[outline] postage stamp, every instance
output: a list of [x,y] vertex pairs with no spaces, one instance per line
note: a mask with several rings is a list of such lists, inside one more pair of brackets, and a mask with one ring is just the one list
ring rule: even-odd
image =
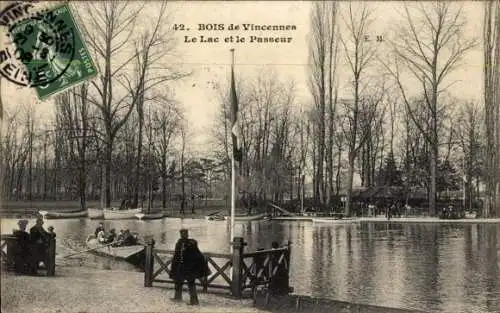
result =
[[16,6],[8,6],[0,15],[1,24],[8,27],[6,35],[11,43],[11,47],[6,47],[0,51],[0,74],[17,85],[31,87],[35,89],[39,99],[43,100],[50,96],[91,78],[97,74],[97,69],[86,47],[81,34],[75,21],[70,8],[67,4],[36,12],[31,12],[32,4],[25,5],[21,3]]

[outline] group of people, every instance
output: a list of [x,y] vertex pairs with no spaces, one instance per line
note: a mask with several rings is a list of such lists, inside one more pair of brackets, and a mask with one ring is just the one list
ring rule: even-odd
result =
[[[175,246],[175,250],[170,273],[170,278],[174,280],[175,284],[175,294],[172,300],[177,301],[182,301],[182,291],[184,282],[187,282],[190,299],[189,305],[198,305],[199,302],[196,289],[195,280],[205,278],[211,274],[208,264],[208,260],[199,249],[197,241],[189,237],[187,229],[180,229],[180,237]],[[49,227],[47,232],[43,227],[44,222],[42,218],[38,218],[35,225],[31,228],[29,234],[26,230],[28,224],[28,220],[18,220],[19,229],[13,231],[14,236],[18,238],[19,248],[16,254],[15,261],[15,269],[17,273],[36,274],[39,266],[39,262],[44,262],[46,257],[46,246],[52,238],[56,236],[53,231],[53,227]],[[106,232],[102,221],[96,229],[94,234],[99,242],[105,244],[114,242],[117,246],[137,244],[137,236],[132,234],[128,229],[124,229],[117,235],[115,229]],[[271,249],[279,249],[279,244],[276,242],[272,242]]]
[[18,221],[18,229],[13,230],[13,234],[17,239],[18,242],[14,256],[14,260],[15,272],[19,274],[37,275],[40,262],[46,262],[47,247],[51,239],[56,237],[53,226],[49,226],[48,231],[43,228],[44,221],[42,217],[37,218],[34,226],[30,228],[30,232],[26,231],[29,221],[24,219]]
[[138,239],[137,235],[131,233],[129,229],[121,229],[118,235],[113,227],[109,232],[105,232],[104,224],[101,222],[94,232],[94,234],[100,244],[107,244],[114,243],[113,246],[126,246],[135,245],[138,243]]

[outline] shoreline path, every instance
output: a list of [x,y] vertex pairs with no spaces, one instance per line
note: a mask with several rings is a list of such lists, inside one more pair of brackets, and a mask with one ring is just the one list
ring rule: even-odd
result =
[[140,272],[135,272],[119,270],[105,270],[71,266],[67,267],[56,267],[56,277],[45,277],[21,276],[1,271],[1,313],[18,313],[35,312],[39,313],[68,312],[221,312],[249,313],[264,312],[265,311],[252,307],[252,299],[239,300],[230,298],[227,294],[199,293],[200,307],[188,306],[188,292],[183,292],[183,302],[176,303],[170,300],[173,296],[173,286],[161,286],[146,289],[143,285],[144,274]]
[[285,313],[301,312],[374,313],[405,313],[418,311],[393,308],[388,308],[366,305],[358,305],[340,301],[330,300],[322,300],[299,296],[303,299],[299,311],[295,306],[296,296],[272,299],[267,310],[262,309],[262,298],[256,301],[261,304],[254,308],[252,299],[233,299],[228,294],[208,292],[199,294],[200,306],[188,306],[188,293],[183,291],[183,302],[172,302],[173,286],[158,283],[155,287],[147,288],[143,286],[144,274],[138,271],[94,269],[83,266],[68,265],[56,267],[56,277],[45,277],[21,276],[2,271],[1,276],[1,313],[24,313],[28,312],[39,313],[92,312],[160,312],[165,313],[196,312],[217,313],[221,312],[244,313],[273,312]]

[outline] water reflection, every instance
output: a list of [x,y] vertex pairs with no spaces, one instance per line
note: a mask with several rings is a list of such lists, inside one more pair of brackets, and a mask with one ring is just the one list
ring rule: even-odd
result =
[[[292,242],[292,259],[291,280],[297,293],[363,303],[420,309],[426,311],[449,313],[464,312],[474,312],[481,313],[500,312],[500,230],[498,225],[490,224],[456,225],[441,224],[364,223],[357,225],[314,225],[309,222],[287,222],[262,221],[236,223],[236,234],[244,237],[248,244],[247,249],[269,248],[273,240],[281,243]],[[178,237],[178,231],[182,228],[188,228],[192,237],[197,239],[202,251],[229,252],[230,229],[227,221],[211,221],[187,219],[165,219],[146,221],[124,220],[105,221],[105,227],[120,229],[126,227],[147,236],[152,236],[160,247],[172,249]],[[86,219],[48,221],[46,226],[53,225],[58,235],[58,253],[66,253],[68,241],[81,242],[95,229],[97,222]],[[1,223],[2,233],[9,233],[16,225],[17,220],[3,219]],[[102,266],[108,267],[119,266],[109,263]]]

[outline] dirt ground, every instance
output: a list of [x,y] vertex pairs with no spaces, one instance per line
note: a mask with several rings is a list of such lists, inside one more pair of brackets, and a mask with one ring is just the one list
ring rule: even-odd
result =
[[149,288],[143,287],[144,274],[139,272],[91,269],[83,267],[64,267],[58,266],[56,270],[56,277],[48,277],[18,276],[11,273],[1,272],[1,313],[16,313],[37,312],[41,313],[86,312],[218,312],[255,313],[265,311],[253,308],[251,299],[237,300],[225,295],[199,292],[200,307],[188,305],[188,294],[186,290],[183,294],[184,302],[178,303],[170,300],[173,295],[173,289],[169,286],[154,286]]

